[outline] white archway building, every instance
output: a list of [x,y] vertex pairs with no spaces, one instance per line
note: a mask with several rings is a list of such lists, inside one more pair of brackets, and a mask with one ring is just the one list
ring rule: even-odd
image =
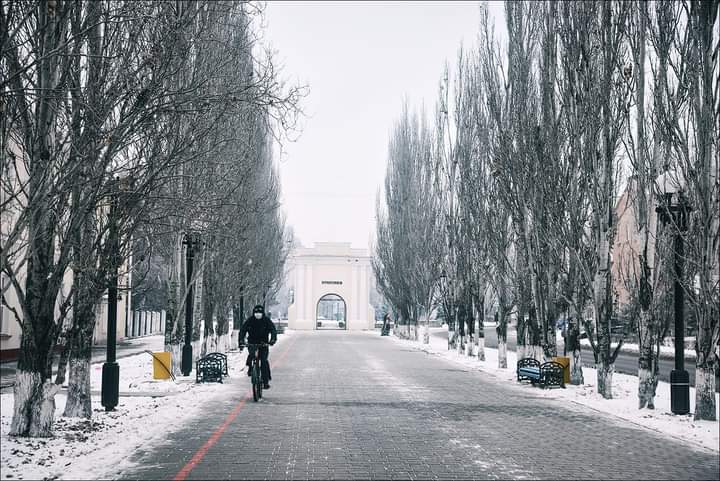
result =
[[371,258],[366,250],[351,248],[351,243],[339,243],[323,242],[315,244],[313,248],[300,247],[294,250],[288,258],[290,284],[293,292],[288,313],[288,328],[302,330],[315,330],[316,325],[318,302],[324,296],[330,294],[338,295],[345,301],[347,329],[352,330],[374,329],[374,311],[369,302],[371,267]]

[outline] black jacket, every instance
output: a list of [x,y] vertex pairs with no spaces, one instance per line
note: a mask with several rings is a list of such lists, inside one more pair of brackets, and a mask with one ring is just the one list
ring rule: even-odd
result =
[[271,335],[270,342],[275,343],[277,339],[277,331],[275,325],[267,316],[263,315],[262,319],[257,319],[253,316],[251,316],[242,324],[239,334],[239,342],[241,345],[244,341],[246,334],[248,335],[248,343],[254,344],[257,343],[268,342],[268,335]]

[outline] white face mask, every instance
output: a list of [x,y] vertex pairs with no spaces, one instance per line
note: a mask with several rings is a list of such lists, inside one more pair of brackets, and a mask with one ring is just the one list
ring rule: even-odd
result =
[[263,315],[263,314],[259,312],[255,312],[257,313],[254,313],[254,317],[257,319],[261,319]]

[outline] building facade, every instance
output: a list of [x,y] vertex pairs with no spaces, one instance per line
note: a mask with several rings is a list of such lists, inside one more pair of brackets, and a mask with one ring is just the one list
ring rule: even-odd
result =
[[315,244],[312,248],[297,247],[288,258],[289,274],[289,281],[291,288],[291,304],[288,310],[288,325],[289,329],[308,330],[318,329],[319,304],[323,298],[342,299],[345,305],[346,321],[338,327],[350,330],[365,330],[374,328],[374,310],[369,301],[370,284],[372,275],[371,258],[366,249],[353,249],[350,243],[341,243],[324,242]]

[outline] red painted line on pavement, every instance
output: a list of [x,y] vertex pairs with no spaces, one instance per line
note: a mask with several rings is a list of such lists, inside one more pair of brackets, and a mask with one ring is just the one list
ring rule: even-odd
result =
[[[220,438],[228,426],[233,422],[248,399],[252,397],[251,390],[245,396],[233,409],[220,426],[216,429],[205,443],[198,450],[184,467],[172,478],[176,481],[182,481],[186,479],[190,472],[194,469],[196,465],[200,463],[208,451]],[[294,336],[290,344],[281,355],[276,364],[276,367],[281,366],[286,355],[295,341]]]

